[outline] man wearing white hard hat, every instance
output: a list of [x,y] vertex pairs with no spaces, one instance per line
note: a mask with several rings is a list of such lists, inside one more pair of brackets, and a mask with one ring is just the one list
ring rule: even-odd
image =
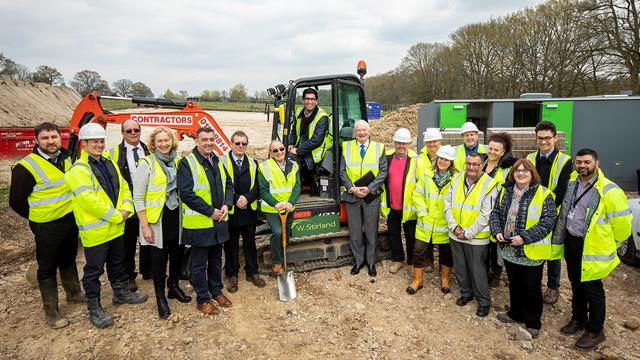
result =
[[73,195],[73,210],[84,250],[86,262],[82,281],[87,299],[90,321],[96,328],[104,328],[113,324],[112,318],[102,307],[100,301],[101,284],[99,279],[103,272],[106,264],[108,278],[113,290],[112,304],[137,304],[148,300],[145,294],[132,292],[128,287],[128,278],[125,272],[125,246],[123,237],[125,221],[134,211],[131,193],[117,166],[110,160],[102,156],[105,146],[106,133],[104,128],[96,123],[88,123],[80,129],[79,135],[83,148],[80,157],[65,175],[65,180],[69,189]]
[[457,154],[454,163],[455,167],[461,171],[465,170],[465,162],[467,156],[473,153],[487,153],[486,149],[484,145],[478,143],[479,135],[478,137],[479,130],[475,124],[471,122],[465,122],[461,128],[461,135],[463,138],[464,143],[457,147]]
[[414,241],[415,243],[416,214],[412,204],[412,196],[416,181],[416,174],[417,154],[410,149],[412,138],[409,130],[405,128],[399,128],[393,137],[394,149],[387,151],[388,175],[383,186],[383,193],[381,197],[381,212],[386,217],[392,254],[392,263],[390,267],[390,272],[395,275],[402,267],[405,257],[402,244],[402,229],[404,231],[406,245],[407,263],[411,266]]
[[423,133],[423,141],[424,145],[418,159],[417,167],[418,177],[420,177],[425,172],[427,172],[427,176],[433,176],[433,167],[435,163],[438,151],[442,145],[442,136],[438,128],[428,128]]

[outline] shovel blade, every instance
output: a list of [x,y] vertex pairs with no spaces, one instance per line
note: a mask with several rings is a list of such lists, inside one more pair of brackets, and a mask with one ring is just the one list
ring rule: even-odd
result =
[[278,290],[279,294],[279,301],[287,301],[292,300],[296,298],[296,291],[294,279],[294,275],[293,271],[289,271],[284,274],[277,277]]

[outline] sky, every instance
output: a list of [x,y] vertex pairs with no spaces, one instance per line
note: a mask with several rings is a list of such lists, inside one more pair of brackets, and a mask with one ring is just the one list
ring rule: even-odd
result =
[[0,53],[32,70],[39,65],[53,66],[61,72],[68,84],[75,73],[87,69],[97,71],[108,83],[124,78],[146,83],[158,97],[167,87],[173,91],[186,90],[193,96],[206,89],[226,90],[238,83],[244,83],[249,93],[302,77],[355,72],[357,62],[362,59],[367,62],[368,75],[383,74],[399,65],[409,48],[419,42],[446,42],[453,31],[465,24],[484,21],[539,4],[541,0],[450,0],[349,1],[345,0],[302,1],[276,0],[191,1],[109,0],[78,1],[64,0],[44,1],[16,0],[0,0]]

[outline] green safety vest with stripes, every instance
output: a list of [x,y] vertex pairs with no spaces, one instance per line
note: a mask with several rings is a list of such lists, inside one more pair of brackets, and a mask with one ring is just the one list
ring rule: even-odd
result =
[[[256,173],[257,167],[255,162],[252,158],[245,154],[243,161],[248,161],[251,180],[250,181],[250,190],[254,187],[256,179]],[[233,161],[231,154],[231,152],[227,152],[221,159],[223,165],[227,171],[231,179],[234,180],[234,172],[232,163]],[[257,201],[253,201],[250,206],[253,211],[257,210]],[[235,205],[229,212],[229,214],[233,214],[235,209]]]
[[65,175],[66,184],[73,195],[73,209],[81,240],[84,247],[93,247],[108,242],[124,233],[125,222],[119,210],[127,211],[130,218],[134,213],[134,208],[130,190],[117,165],[107,157],[107,161],[111,161],[118,176],[120,186],[115,207],[104,189],[100,185],[89,164],[88,154],[83,150],[80,157]]
[[[298,164],[294,161],[290,171],[286,176],[274,159],[268,159],[260,164],[259,171],[268,183],[269,187],[269,193],[275,198],[277,202],[288,202],[290,198],[297,179],[297,174],[299,169]],[[265,213],[278,213],[277,209],[269,204],[263,199],[261,203],[261,211]]]
[[379,159],[384,154],[385,149],[383,144],[371,141],[366,149],[364,159],[360,154],[360,145],[356,139],[342,143],[342,152],[345,163],[346,174],[352,183],[356,181],[366,174],[370,170],[374,176],[377,176],[379,172]]
[[[29,206],[29,220],[38,223],[43,223],[52,221],[63,217],[72,211],[71,194],[64,180],[64,173],[44,158],[35,153],[31,153],[14,165],[21,165],[32,175],[36,183],[32,191],[27,198]],[[68,158],[64,160],[65,172],[69,170],[71,166],[71,160]]]
[[[465,166],[466,160],[466,152],[464,143],[462,144],[457,146],[456,149],[457,151],[456,156],[454,160],[454,165],[457,170],[462,173],[464,173],[466,168]],[[486,149],[484,145],[482,144],[478,144],[478,147],[477,152],[480,153],[486,153]]]
[[[148,222],[154,224],[158,222],[162,213],[166,200],[167,192],[166,194],[167,178],[157,158],[153,155],[149,155],[139,159],[140,161],[144,161],[148,163],[150,170],[149,180],[147,185],[147,189],[145,193],[145,214]],[[174,160],[176,168],[180,159],[177,155]]]
[[[407,165],[409,168],[406,172],[406,176],[403,180],[404,187],[402,193],[402,224],[409,220],[418,219],[412,201],[413,192],[416,185],[416,164],[417,154],[412,150],[408,150],[407,159]],[[387,201],[386,185],[382,184],[382,188],[381,201],[380,205],[383,216],[387,217],[391,210]],[[395,148],[391,150],[387,151],[387,155],[392,156],[395,152]]]
[[[466,229],[472,225],[481,212],[483,199],[487,196],[490,191],[497,186],[497,181],[483,172],[481,176],[476,182],[468,195],[465,192],[465,173],[461,172],[456,176],[452,182],[453,199],[452,206],[452,213],[456,222],[461,228]],[[475,236],[476,239],[486,239],[490,237],[490,231],[488,225]]]
[[[528,207],[525,226],[525,231],[536,225],[540,220],[545,199],[549,196],[553,196],[552,192],[542,185],[538,185],[535,193]],[[530,244],[524,244],[524,252],[527,257],[532,260],[547,260],[552,259],[552,231],[550,231],[545,238],[538,242]],[[501,206],[504,194],[504,190],[502,190],[495,206]]]
[[[323,142],[320,146],[310,151],[315,164],[321,162],[328,150],[331,149],[333,141],[333,134],[331,117],[322,109],[318,106],[318,110],[314,118],[309,125],[309,138],[312,137],[316,127],[319,122],[323,117],[327,117],[328,121],[328,129]],[[304,108],[301,105],[296,108],[296,114],[298,114],[296,118],[296,133],[295,146],[298,147],[300,140],[300,130]]]
[[448,226],[444,213],[444,198],[451,186],[451,181],[446,184],[442,189],[439,189],[432,177],[425,177],[420,179],[414,190],[413,197],[413,202],[418,218],[416,228],[416,239],[429,243],[431,241],[435,244],[445,244],[449,243]]
[[[197,159],[195,154],[191,153],[180,161],[186,161],[191,171],[193,182],[193,189],[194,193],[209,205],[212,205],[211,190],[210,184],[204,168]],[[184,229],[204,229],[214,227],[214,222],[211,217],[191,209],[186,203],[182,202],[182,224]],[[225,199],[227,174],[219,158],[217,164],[220,173],[221,179],[223,198]],[[223,220],[228,221],[228,213]]]

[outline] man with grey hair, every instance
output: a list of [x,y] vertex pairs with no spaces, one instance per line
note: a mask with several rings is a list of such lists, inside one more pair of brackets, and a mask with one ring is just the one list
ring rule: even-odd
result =
[[[368,274],[373,277],[377,275],[375,265],[379,215],[380,211],[380,199],[381,187],[387,176],[387,162],[384,145],[370,140],[370,128],[368,122],[364,120],[358,120],[354,125],[354,140],[342,142],[342,159],[340,169],[340,177],[344,185],[344,191],[341,198],[346,204],[351,249],[355,259],[355,263],[351,271],[352,276],[358,274],[366,260],[368,267]],[[363,222],[366,242],[363,241]]]

